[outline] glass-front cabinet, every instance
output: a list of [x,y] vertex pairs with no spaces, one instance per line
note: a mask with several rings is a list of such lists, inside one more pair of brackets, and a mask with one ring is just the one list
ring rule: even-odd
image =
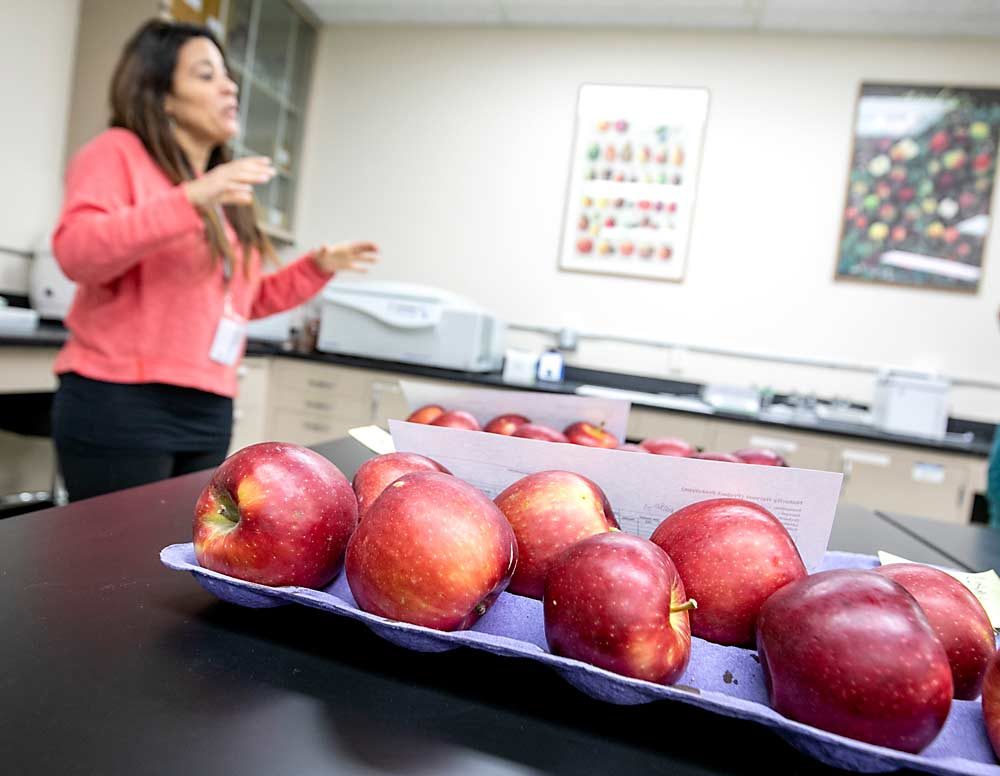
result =
[[258,198],[262,211],[262,221],[274,237],[291,241],[295,225],[295,196],[300,167],[305,104],[311,73],[316,36],[315,28],[289,3],[282,0],[229,0],[225,25],[227,50],[233,74],[241,89],[241,135],[234,146],[237,156],[262,155],[272,158],[278,174],[269,184],[258,191]]
[[[234,143],[236,156],[261,155],[271,157],[278,173],[268,185],[258,188],[257,197],[261,212],[261,221],[269,235],[282,242],[293,242],[295,226],[295,197],[300,168],[305,111],[316,41],[316,26],[289,0],[201,0],[196,4],[206,11],[208,6],[218,6],[232,76],[240,86],[240,135]],[[173,0],[174,18],[191,17],[191,3],[187,0]],[[199,20],[215,27],[214,18]]]

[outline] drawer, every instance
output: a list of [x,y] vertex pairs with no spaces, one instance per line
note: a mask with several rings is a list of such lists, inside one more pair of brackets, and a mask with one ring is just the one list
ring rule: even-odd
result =
[[287,390],[308,392],[320,395],[336,395],[340,397],[364,396],[368,392],[371,378],[364,370],[352,369],[320,364],[314,364],[288,359],[281,359],[272,367],[275,374],[275,383],[282,392]]
[[290,442],[305,445],[315,444],[330,441],[347,435],[349,429],[359,425],[365,425],[366,421],[349,420],[308,413],[302,413],[279,408],[274,414],[268,428],[269,437],[274,441]]
[[711,445],[713,450],[721,452],[732,452],[743,448],[758,447],[772,450],[780,455],[793,467],[831,471],[841,471],[835,443],[816,438],[806,434],[800,434],[769,426],[765,427],[746,424],[728,424],[718,423]]
[[362,418],[366,424],[371,416],[372,401],[370,395],[359,398],[347,398],[329,393],[313,391],[300,392],[292,391],[280,391],[273,397],[272,407],[277,410],[286,410],[332,418]]
[[58,350],[49,348],[4,347],[0,370],[0,393],[52,392],[56,389],[57,381],[52,369]]

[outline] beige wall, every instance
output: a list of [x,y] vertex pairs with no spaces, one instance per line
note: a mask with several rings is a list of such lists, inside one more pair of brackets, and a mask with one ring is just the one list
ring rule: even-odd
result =
[[110,113],[109,102],[109,86],[114,67],[126,41],[142,23],[157,14],[156,0],[82,0],[76,61],[73,74],[70,109],[66,143],[66,157],[67,161],[86,142],[107,127]]
[[[862,80],[1000,85],[1000,45],[993,41],[538,29],[330,27],[321,36],[306,136],[299,235],[303,243],[358,237],[379,240],[385,259],[371,277],[427,283],[468,295],[509,321],[577,328],[748,351],[940,370],[947,374],[1000,382],[1000,335],[996,319],[1000,282],[1000,237],[991,238],[981,290],[973,296],[832,281],[857,89]],[[705,86],[712,94],[686,279],[680,284],[558,272],[556,265],[577,88],[583,82]],[[672,363],[678,375],[869,399],[871,379],[825,370],[780,369],[756,363],[690,356]],[[650,374],[668,374],[667,353],[650,348],[584,345],[575,358],[582,364]],[[1000,420],[1000,393],[968,390],[953,393],[956,414]]]
[[[79,0],[0,0],[0,105],[0,151],[2,155],[3,184],[0,188],[0,246],[23,251],[32,250],[49,228],[58,210],[61,188],[63,150],[65,142]],[[0,291],[26,293],[29,261],[0,253]]]

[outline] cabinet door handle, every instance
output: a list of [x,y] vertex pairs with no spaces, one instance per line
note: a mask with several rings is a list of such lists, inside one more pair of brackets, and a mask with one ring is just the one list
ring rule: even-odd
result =
[[330,430],[328,426],[323,424],[311,422],[306,421],[302,424],[305,429],[313,431],[322,432],[327,432]]
[[307,378],[307,384],[309,387],[329,390],[334,388],[334,384],[332,381],[314,378]]
[[304,403],[307,408],[320,411],[329,411],[331,408],[330,403],[308,400],[304,402]]

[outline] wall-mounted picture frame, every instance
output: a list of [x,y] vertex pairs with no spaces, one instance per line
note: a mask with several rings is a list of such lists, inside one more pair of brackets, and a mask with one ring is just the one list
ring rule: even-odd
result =
[[601,273],[680,282],[684,278],[709,100],[709,90],[698,88],[582,84],[578,94],[570,173],[564,210],[558,266],[563,270]]
[[1000,89],[942,86],[862,83],[856,108],[850,165],[835,274],[836,279],[975,293],[979,287],[991,224],[990,206],[996,173],[998,142],[1000,135]]

